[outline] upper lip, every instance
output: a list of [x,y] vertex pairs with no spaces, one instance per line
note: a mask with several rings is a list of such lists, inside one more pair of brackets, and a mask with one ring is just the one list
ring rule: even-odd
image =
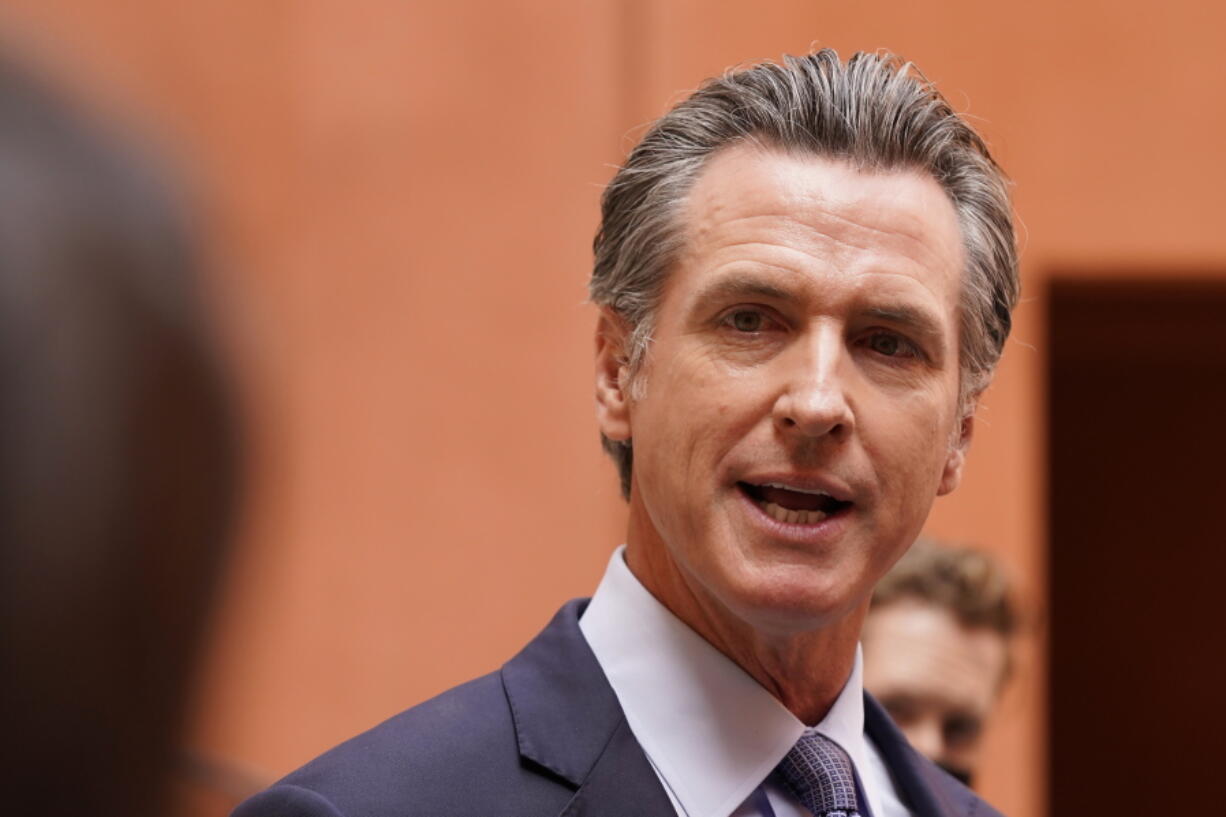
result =
[[818,474],[775,473],[764,473],[743,477],[737,481],[759,486],[770,485],[794,491],[809,493],[823,493],[841,502],[853,502],[854,493],[850,487],[841,481],[828,475]]

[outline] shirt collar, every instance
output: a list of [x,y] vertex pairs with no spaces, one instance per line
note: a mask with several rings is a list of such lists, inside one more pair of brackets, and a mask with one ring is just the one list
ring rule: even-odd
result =
[[[653,597],[625,565],[622,546],[613,555],[603,578],[579,625],[619,700],[630,728],[673,797],[690,817],[727,817],[761,784],[807,728],[750,676],[681,621]],[[863,706],[860,650],[858,646],[852,672],[826,717],[813,728],[843,746],[859,769],[864,769]]]

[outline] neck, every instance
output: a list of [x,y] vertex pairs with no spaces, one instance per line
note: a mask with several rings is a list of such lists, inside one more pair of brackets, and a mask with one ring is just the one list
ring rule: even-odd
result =
[[831,620],[818,619],[807,625],[755,624],[751,615],[738,615],[676,565],[665,547],[636,547],[632,536],[625,553],[628,567],[651,594],[681,620],[752,677],[807,726],[820,723],[841,692],[851,672],[861,625],[867,609],[867,603]]

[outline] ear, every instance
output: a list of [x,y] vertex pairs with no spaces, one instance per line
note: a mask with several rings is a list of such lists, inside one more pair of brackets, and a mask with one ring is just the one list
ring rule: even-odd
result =
[[602,307],[596,330],[595,345],[596,414],[601,433],[610,440],[623,442],[631,439],[631,429],[628,392],[629,380],[627,347],[630,331],[625,321],[610,309]]
[[941,496],[949,494],[957,488],[960,483],[966,456],[973,436],[974,420],[974,406],[962,418],[956,439],[951,446],[945,463],[937,493]]

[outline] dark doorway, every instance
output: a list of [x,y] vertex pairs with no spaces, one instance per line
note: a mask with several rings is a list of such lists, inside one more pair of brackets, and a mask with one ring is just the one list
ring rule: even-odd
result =
[[1052,286],[1050,306],[1050,379],[1051,755],[1051,817],[1117,814],[1226,814],[1221,782],[1226,751],[1226,286],[1215,283],[1057,283]]

